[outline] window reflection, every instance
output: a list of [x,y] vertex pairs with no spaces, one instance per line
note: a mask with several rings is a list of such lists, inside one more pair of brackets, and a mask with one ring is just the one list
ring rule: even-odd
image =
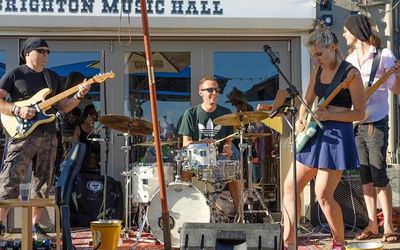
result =
[[[76,108],[70,112],[60,115],[57,123],[59,130],[59,149],[56,164],[61,161],[61,157],[66,154],[74,142],[80,142],[86,144],[86,150],[84,162],[81,172],[90,173],[99,173],[100,169],[99,162],[100,150],[100,146],[98,142],[89,140],[89,138],[98,136],[95,129],[99,126],[97,119],[97,112],[100,112],[100,84],[93,83],[89,92]],[[100,52],[68,52],[52,51],[49,57],[47,68],[57,72],[61,80],[61,87],[64,89],[69,89],[100,73],[100,66],[101,56]]]
[[214,70],[216,78],[223,77],[226,82],[223,87],[219,100],[220,104],[236,112],[236,108],[233,104],[238,95],[243,98],[255,109],[258,103],[272,103],[279,88],[279,80],[277,71],[266,57],[264,53],[252,52],[216,52],[214,55]]
[[[183,113],[190,105],[191,69],[189,52],[153,52],[152,56],[155,76],[155,82],[157,98],[157,109],[160,123],[162,139],[166,139],[168,133],[172,133],[176,137],[177,124],[180,117]],[[125,76],[125,85],[127,89],[125,99],[125,113],[130,116],[141,118],[152,121],[149,97],[148,78],[147,67],[144,52],[127,52],[124,54]]]

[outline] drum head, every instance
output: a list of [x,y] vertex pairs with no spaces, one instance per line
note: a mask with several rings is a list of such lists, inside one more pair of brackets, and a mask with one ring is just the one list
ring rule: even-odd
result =
[[[200,191],[193,187],[185,183],[171,183],[167,188],[167,200],[170,219],[171,241],[172,247],[180,248],[180,231],[183,224],[189,222],[209,223],[211,215],[210,213],[210,209],[206,202],[206,199]],[[162,221],[162,212],[160,198],[160,192],[158,191],[151,199],[150,205],[147,210],[147,221],[151,232],[160,242],[164,242],[163,238]]]

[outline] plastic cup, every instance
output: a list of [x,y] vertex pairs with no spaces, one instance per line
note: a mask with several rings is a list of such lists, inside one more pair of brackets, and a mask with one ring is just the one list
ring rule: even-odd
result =
[[19,186],[20,196],[20,200],[23,202],[29,202],[30,196],[30,183],[21,183]]

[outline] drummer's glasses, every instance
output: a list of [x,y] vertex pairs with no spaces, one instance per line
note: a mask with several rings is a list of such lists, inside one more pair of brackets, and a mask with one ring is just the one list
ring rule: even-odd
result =
[[212,94],[215,90],[216,93],[220,93],[220,88],[215,88],[209,87],[211,88],[199,89],[202,91],[206,91],[210,94]]

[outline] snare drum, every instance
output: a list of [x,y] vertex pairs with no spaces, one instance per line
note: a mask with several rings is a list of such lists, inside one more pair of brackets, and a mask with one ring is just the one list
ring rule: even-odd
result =
[[[210,207],[207,205],[207,201],[204,195],[197,189],[186,183],[172,183],[168,185],[166,192],[168,199],[168,207],[170,219],[171,245],[176,248],[180,248],[180,231],[183,224],[187,222],[204,223],[209,223],[211,216]],[[151,233],[161,242],[163,242],[162,215],[162,211],[159,190],[152,198],[147,210],[147,222],[150,228]]]
[[209,166],[216,166],[217,150],[216,146],[205,144],[207,143],[193,143],[188,145],[185,149],[185,153],[187,158],[187,164],[184,165],[183,170],[190,171],[199,171],[199,169]]
[[[154,195],[159,188],[159,184],[157,172],[157,167],[156,163],[136,163],[132,166],[132,170],[129,171],[129,174],[132,178],[132,194],[133,202],[140,203],[146,203],[150,202],[150,198]],[[174,181],[174,170],[173,165],[170,165],[170,163],[163,163],[165,181],[166,185]]]

